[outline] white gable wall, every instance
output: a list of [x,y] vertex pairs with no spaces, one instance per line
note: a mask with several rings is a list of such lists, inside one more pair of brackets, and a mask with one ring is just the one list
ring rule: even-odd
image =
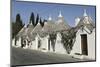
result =
[[77,57],[83,59],[85,58],[90,59],[95,59],[95,31],[92,32],[94,33],[88,34],[84,29],[83,32],[80,28],[76,34],[76,42],[74,44],[73,48],[71,52],[71,55],[74,55],[76,58],[75,53],[77,53],[82,54],[81,45],[81,34],[87,34],[87,44],[88,52],[88,56]]
[[[35,48],[38,49],[38,44],[39,36],[38,34],[35,38]],[[33,45],[34,45],[34,44],[33,43]],[[37,47],[36,48],[36,46],[37,46]]]
[[39,45],[36,44],[36,40],[32,41],[31,49],[37,50],[37,46]]
[[93,33],[88,36],[88,58],[94,60],[95,60],[95,44],[96,46],[95,41],[95,31],[94,29]]
[[57,33],[57,36],[55,46],[55,51],[56,53],[67,54],[66,50],[61,42],[61,34],[59,33]]
[[49,35],[43,38],[39,38],[41,39],[41,45],[40,49],[43,51],[48,51],[48,41]]
[[80,34],[82,34],[80,29],[79,31],[78,29],[78,32],[76,34],[76,40],[73,46],[71,53],[72,55],[76,53],[82,54],[81,53],[81,38]]

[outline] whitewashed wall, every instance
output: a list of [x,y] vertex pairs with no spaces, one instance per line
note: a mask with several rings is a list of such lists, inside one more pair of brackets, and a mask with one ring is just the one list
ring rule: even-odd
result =
[[55,51],[56,53],[67,54],[66,50],[61,42],[61,34],[59,33],[57,33],[57,36],[55,46]]
[[87,44],[88,52],[88,56],[78,57],[81,58],[85,59],[83,58],[95,60],[95,30],[92,32],[94,33],[88,34],[84,29],[82,33],[82,30],[79,29],[76,35],[76,41],[71,52],[71,55],[75,55],[73,54],[76,53],[82,54],[81,47],[81,36],[79,35],[83,34],[87,34]]
[[36,40],[32,41],[31,49],[37,50],[37,46],[39,45],[36,44]]
[[95,29],[94,29],[92,34],[88,36],[88,58],[91,59],[95,60],[95,45],[96,47],[95,40]]
[[82,33],[81,30],[78,30],[77,34],[76,32],[76,40],[74,44],[72,49],[71,54],[74,55],[74,53],[80,53],[81,55],[81,38],[80,34]]
[[[40,48],[42,51],[48,51],[48,41],[49,35],[43,38],[41,38],[41,47]],[[44,50],[44,49],[45,49],[46,50]]]
[[10,45],[15,46],[15,38],[12,39],[12,44]]
[[19,37],[16,43],[16,47],[21,47],[21,37]]

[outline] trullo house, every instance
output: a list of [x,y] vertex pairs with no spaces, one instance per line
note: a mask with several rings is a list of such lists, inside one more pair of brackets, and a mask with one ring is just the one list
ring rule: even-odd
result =
[[76,35],[76,40],[74,44],[73,48],[71,52],[72,55],[74,55],[74,57],[84,59],[90,59],[95,60],[95,25],[93,21],[90,16],[87,15],[86,10],[84,10],[84,12],[83,16],[75,19],[76,23],[75,26],[76,24],[76,28],[77,32]]
[[13,40],[12,38],[12,45],[15,47],[20,47],[26,49],[39,50],[45,52],[53,52],[63,54],[70,54],[68,55],[72,56],[76,58],[87,59],[93,59],[94,61],[95,57],[95,24],[91,18],[91,17],[87,15],[86,10],[84,10],[84,13],[82,17],[79,17],[75,19],[75,27],[72,27],[68,25],[64,18],[64,16],[62,16],[61,11],[60,11],[56,21],[53,20],[51,16],[50,15],[48,19],[45,23],[44,21],[44,26],[41,26],[40,22],[38,22],[38,24],[34,27],[31,22],[27,25],[24,26],[19,32]]

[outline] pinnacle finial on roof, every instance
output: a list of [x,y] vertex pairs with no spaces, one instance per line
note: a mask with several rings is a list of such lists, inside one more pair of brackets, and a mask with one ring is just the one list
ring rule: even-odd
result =
[[25,24],[24,27],[25,28],[28,26]]
[[51,21],[52,19],[50,14],[48,20]]
[[59,16],[57,17],[62,17],[61,11],[59,11]]
[[84,9],[84,13],[83,16],[87,16],[86,9]]

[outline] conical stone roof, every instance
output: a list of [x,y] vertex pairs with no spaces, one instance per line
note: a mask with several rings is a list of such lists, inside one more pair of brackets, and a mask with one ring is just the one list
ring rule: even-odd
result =
[[32,33],[40,33],[40,32],[42,29],[42,27],[39,22],[38,23],[34,28],[32,31]]
[[91,17],[87,15],[86,10],[84,10],[84,12],[83,17],[80,17],[80,21],[78,22],[77,27],[82,27],[80,26],[86,27],[91,31],[95,28],[95,24],[91,18]]
[[17,37],[23,37],[27,35],[26,33],[26,29],[27,29],[25,25],[24,26],[21,30],[20,30],[16,36]]
[[53,21],[49,21],[44,23],[44,28],[43,26],[42,31],[46,33],[51,33],[49,32],[55,31],[55,23]]
[[58,20],[56,22],[56,31],[58,31],[67,30],[71,28],[66,22],[64,19],[65,18],[61,15],[61,11],[58,17]]
[[32,23],[32,22],[27,25],[27,30],[26,31],[27,35],[31,35],[30,34],[34,28],[33,24]]

